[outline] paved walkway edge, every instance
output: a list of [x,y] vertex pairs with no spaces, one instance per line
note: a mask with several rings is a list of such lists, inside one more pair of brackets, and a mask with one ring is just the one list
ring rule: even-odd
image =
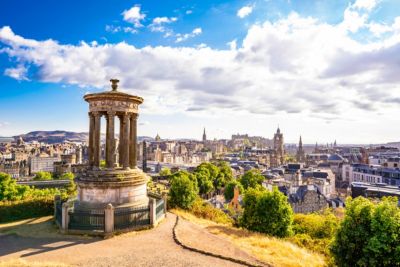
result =
[[[179,239],[176,232],[176,228],[177,228],[180,217],[176,214],[176,221],[173,228],[173,238],[176,244],[177,244],[183,248],[189,250],[193,252],[199,253],[204,255],[213,257],[229,261],[246,266],[253,267],[263,267],[260,265],[255,265],[249,262],[238,259],[233,258],[205,251],[188,246],[182,243]],[[272,266],[270,265],[265,265],[268,266]]]

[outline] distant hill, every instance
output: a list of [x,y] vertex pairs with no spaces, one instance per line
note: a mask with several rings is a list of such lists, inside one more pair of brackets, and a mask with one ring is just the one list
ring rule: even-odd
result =
[[[57,143],[61,143],[66,141],[77,142],[86,142],[88,139],[88,132],[73,132],[58,130],[54,131],[33,131],[26,134],[18,135],[12,137],[15,139],[22,137],[24,141],[28,142],[35,141],[47,143],[52,144]],[[138,139],[139,142],[143,140],[153,140],[152,137],[143,136],[139,136]],[[102,133],[103,138],[106,136]]]
[[24,141],[29,142],[34,141],[43,142],[51,144],[57,143],[61,143],[65,141],[69,141],[80,142],[86,141],[88,138],[88,133],[83,132],[81,133],[57,130],[55,131],[33,131],[26,134],[19,135],[13,137],[16,138],[22,137]]

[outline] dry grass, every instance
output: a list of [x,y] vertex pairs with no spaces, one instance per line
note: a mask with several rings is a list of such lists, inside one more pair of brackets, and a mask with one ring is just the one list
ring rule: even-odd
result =
[[0,262],[0,267],[64,267],[71,266],[66,264],[51,262],[34,262],[28,261],[30,262],[20,259],[16,259],[14,260],[7,261],[3,262]]
[[174,213],[186,219],[203,227],[211,233],[220,236],[225,237],[243,250],[252,255],[263,262],[276,266],[285,266],[289,267],[296,266],[305,266],[309,267],[314,266],[326,266],[324,255],[312,252],[287,241],[262,234],[256,233],[242,229],[231,227],[233,226],[219,224],[203,219],[198,218],[187,212],[180,210],[173,210]]

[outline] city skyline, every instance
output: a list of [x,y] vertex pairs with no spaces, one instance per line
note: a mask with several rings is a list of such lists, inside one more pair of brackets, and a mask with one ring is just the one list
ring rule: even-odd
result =
[[[38,4],[23,0],[21,6],[6,0],[0,13],[0,81],[2,85],[0,103],[0,136],[10,136],[37,130],[60,130],[87,132],[86,106],[81,100],[85,93],[109,90],[109,78],[121,79],[121,90],[144,97],[145,101],[139,119],[138,135],[154,137],[158,132],[162,138],[188,138],[201,139],[202,129],[206,127],[208,139],[230,138],[232,134],[241,133],[272,138],[279,123],[287,143],[296,143],[301,134],[305,143],[331,143],[336,139],[341,144],[361,144],[397,142],[400,127],[396,120],[399,88],[399,67],[397,63],[400,47],[400,20],[395,11],[400,6],[396,1],[358,0],[354,1],[321,1],[316,5],[308,5],[301,1],[226,1],[216,4],[211,1],[177,1],[162,4],[136,1],[109,3],[102,1],[80,3],[78,7],[65,2],[56,4],[44,1]],[[21,21],[13,10],[19,10]],[[85,12],[93,7],[96,12]]]

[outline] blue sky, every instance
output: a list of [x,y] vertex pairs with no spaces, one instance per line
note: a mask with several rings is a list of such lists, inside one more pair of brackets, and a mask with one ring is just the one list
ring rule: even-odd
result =
[[82,98],[85,93],[109,89],[108,80],[112,77],[120,78],[122,90],[146,98],[141,111],[139,134],[169,138],[183,137],[201,139],[202,127],[206,127],[210,138],[226,138],[237,132],[271,137],[279,124],[288,142],[296,142],[301,134],[305,143],[326,143],[337,139],[339,143],[374,143],[399,140],[400,127],[397,121],[399,97],[400,18],[395,10],[400,10],[400,4],[397,0],[317,1],[305,0],[210,1],[18,1],[4,0],[0,13],[0,136],[8,136],[35,130],[57,130],[87,131],[87,105]]

